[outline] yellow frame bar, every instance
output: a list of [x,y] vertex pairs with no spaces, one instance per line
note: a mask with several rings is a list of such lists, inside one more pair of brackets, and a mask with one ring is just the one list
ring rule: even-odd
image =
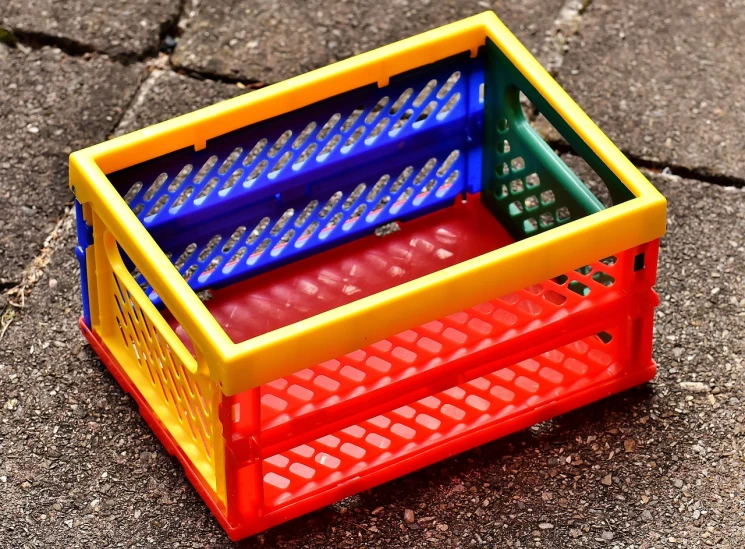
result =
[[[205,356],[215,379],[225,395],[232,395],[359,348],[416,325],[464,309],[664,235],[667,202],[563,90],[492,12],[487,12],[390,45],[72,154],[70,160],[70,185],[78,200],[91,206]],[[205,148],[207,140],[245,126],[372,83],[385,86],[393,75],[467,51],[475,55],[488,36],[637,198],[598,213],[349,304],[237,344],[233,343],[107,179],[107,174],[186,147]]]

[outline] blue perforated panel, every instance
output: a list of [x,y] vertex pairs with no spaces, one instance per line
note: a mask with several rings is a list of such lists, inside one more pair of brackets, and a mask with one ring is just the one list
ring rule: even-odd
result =
[[379,225],[416,216],[449,204],[457,195],[480,188],[483,64],[481,58],[471,59],[466,54],[395,77],[385,89],[371,85],[208,141],[205,151],[181,150],[108,176],[152,235],[195,290],[228,284],[285,262],[373,232]]

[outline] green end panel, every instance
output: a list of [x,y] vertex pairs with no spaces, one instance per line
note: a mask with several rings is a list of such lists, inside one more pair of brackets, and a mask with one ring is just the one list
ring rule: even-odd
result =
[[615,204],[631,199],[633,195],[536,90],[491,40],[487,39],[484,102],[484,140],[482,174],[482,201],[515,238],[521,239],[605,209],[601,203],[532,127],[524,115],[520,102],[521,91],[584,159],[606,184]]

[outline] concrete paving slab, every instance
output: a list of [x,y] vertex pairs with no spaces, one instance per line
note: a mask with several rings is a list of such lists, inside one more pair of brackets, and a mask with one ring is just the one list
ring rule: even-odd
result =
[[73,2],[60,2],[56,0],[4,0],[0,9],[0,23],[33,40],[43,43],[63,44],[77,51],[97,51],[124,58],[134,58],[157,52],[162,35],[176,26],[183,1],[179,0],[128,0],[124,2],[113,0],[77,0]]
[[579,34],[574,38],[559,73],[560,82],[598,124],[626,152],[640,159],[681,167],[708,176],[722,176],[745,180],[745,158],[742,147],[742,136],[745,125],[745,89],[742,76],[745,71],[745,43],[742,39],[742,30],[745,26],[745,0],[730,0],[718,2],[637,0],[618,2],[595,0],[582,18]]
[[24,52],[0,45],[0,63],[4,81],[0,89],[0,144],[0,197],[4,203],[0,210],[0,283],[7,285],[18,281],[22,270],[39,252],[42,243],[62,213],[63,205],[73,200],[67,185],[67,158],[70,152],[106,139],[134,94],[143,68],[137,65],[121,66],[102,56],[71,57],[52,47]]
[[211,80],[200,80],[181,75],[170,70],[159,69],[152,72],[143,83],[131,108],[127,110],[114,134],[120,135],[164,121],[236,96],[249,91],[234,84],[219,83]]
[[560,12],[565,0],[530,0],[519,2],[472,0],[463,1],[389,0],[370,4],[359,0],[347,0],[330,4],[321,0],[281,2],[266,0],[240,5],[228,0],[218,0],[200,5],[180,40],[173,57],[174,64],[185,68],[222,77],[273,83],[351,56],[492,8],[518,36],[534,51],[538,51],[546,33]]
[[[391,547],[656,548],[701,547],[737,548],[745,546],[745,417],[745,367],[743,363],[745,323],[745,191],[655,175],[652,180],[669,199],[669,233],[663,240],[658,289],[662,302],[657,314],[655,354],[661,368],[654,382],[438,464],[252,538],[238,547]],[[186,480],[178,464],[167,455],[140,418],[134,405],[78,336],[76,322],[80,306],[72,239],[62,240],[46,274],[0,342],[0,480],[4,504],[0,546],[152,546],[232,547]]]

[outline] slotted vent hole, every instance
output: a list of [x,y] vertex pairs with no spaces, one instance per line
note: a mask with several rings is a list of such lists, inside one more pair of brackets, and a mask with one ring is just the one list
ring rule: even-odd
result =
[[286,130],[277,140],[267,154],[270,158],[274,158],[284,146],[292,136],[292,130]]
[[355,109],[345,121],[342,125],[341,130],[343,132],[345,132],[352,128],[354,124],[364,111],[364,106],[360,106]]
[[203,188],[195,200],[195,202],[200,202],[207,198],[208,195],[212,192],[219,182],[219,177],[213,177]]
[[339,121],[341,117],[340,113],[336,113],[330,118],[318,133],[316,137],[318,141],[322,141],[326,138],[329,133]]
[[255,260],[259,258],[269,246],[271,242],[270,238],[265,238],[259,245],[251,256],[251,260]]
[[293,169],[297,169],[303,165],[307,159],[311,157],[315,152],[317,148],[316,143],[311,143],[306,147],[298,158],[293,165]]
[[272,252],[273,255],[278,255],[290,240],[294,237],[295,233],[295,229],[290,229],[285,232],[277,243],[276,243]]
[[264,217],[256,226],[253,230],[249,236],[247,240],[247,244],[253,244],[257,239],[264,231],[271,221],[269,217]]
[[[394,194],[398,192],[401,187],[406,183],[413,173],[415,169],[411,166],[409,166],[403,170],[391,187],[390,192]],[[421,178],[426,177],[426,174]]]
[[210,262],[203,272],[203,276],[211,274],[219,265],[222,261],[223,258],[220,256],[215,256]]
[[516,157],[511,160],[511,166],[513,171],[519,171],[524,169],[526,165],[524,159],[521,157]]
[[381,177],[371,189],[366,198],[366,201],[369,202],[373,201],[387,184],[391,177],[387,174]]
[[389,101],[389,97],[385,96],[379,100],[373,108],[368,114],[365,119],[365,123],[368,124],[372,123],[377,117],[380,112],[385,108]]
[[399,97],[396,101],[391,107],[389,114],[392,116],[398,113],[405,103],[406,103],[413,93],[413,88],[407,88]]
[[542,204],[547,206],[553,204],[555,201],[555,196],[553,191],[552,190],[548,190],[543,192],[542,192],[540,196],[540,200]]
[[442,108],[437,115],[437,119],[442,119],[455,107],[458,102],[460,98],[460,93],[455,93]]
[[246,185],[250,184],[260,176],[266,168],[268,164],[268,160],[264,159],[256,165],[249,176],[246,181]]
[[553,215],[549,212],[545,212],[540,215],[539,220],[540,224],[542,228],[548,228],[554,225],[554,220]]
[[195,176],[193,180],[194,184],[199,184],[215,165],[219,159],[216,155],[212,155],[203,165]]
[[126,193],[123,198],[128,205],[136,196],[139,193],[143,186],[142,182],[137,181],[133,184]]
[[169,176],[165,173],[161,173],[150,186],[143,197],[145,201],[151,200],[160,189]]
[[324,232],[329,231],[335,227],[341,220],[343,216],[340,212],[334,215],[328,222],[325,228],[324,227]]
[[285,151],[273,167],[270,172],[269,176],[276,176],[282,169],[290,160],[293,154],[289,151]]
[[242,147],[236,147],[225,160],[217,172],[221,175],[223,175],[227,173],[236,161],[243,151]]
[[243,246],[232,256],[226,265],[226,269],[236,264],[244,257],[247,252],[247,247]]
[[[165,205],[168,201],[169,197],[166,195],[160,197],[150,210],[147,212],[146,217],[150,217],[154,216],[162,210]],[[192,187],[188,187],[182,194],[182,197],[185,193],[187,198],[190,193],[191,194]],[[174,207],[179,207],[175,203]],[[181,202],[185,201],[185,199]]]
[[341,199],[343,195],[340,191],[335,192],[327,202],[322,209],[319,214],[319,218],[324,219],[328,214],[336,205]]
[[338,134],[328,141],[320,153],[317,157],[317,160],[321,161],[325,159],[333,150],[340,141],[342,136]]
[[191,257],[197,249],[197,243],[190,243],[178,258],[174,265],[177,270],[181,269]]
[[584,297],[590,294],[590,288],[584,284],[578,281],[574,280],[569,282],[568,287],[569,290],[583,297]]
[[366,204],[360,204],[352,213],[349,219],[350,221],[355,220],[362,216],[366,208]]
[[413,107],[418,107],[424,103],[424,102],[434,90],[437,85],[437,80],[433,79],[428,82],[428,83],[420,92],[412,103]]
[[397,134],[406,124],[413,114],[413,109],[407,109],[395,123],[391,129],[389,134],[393,135]]
[[451,167],[459,157],[460,151],[456,149],[451,152],[443,163],[440,167],[437,172],[437,177],[442,177],[448,172]]
[[241,239],[245,233],[247,229],[245,226],[240,226],[234,231],[230,237],[223,246],[222,251],[224,253],[228,253]]
[[230,177],[225,183],[219,192],[224,193],[226,192],[234,186],[242,176],[244,172],[242,168],[239,168],[232,173]]
[[399,208],[400,207],[405,204],[413,193],[414,191],[413,187],[407,187],[396,200],[396,204]]
[[256,143],[256,144],[244,159],[242,165],[247,166],[254,162],[259,155],[264,149],[268,143],[267,138],[263,138]]
[[205,246],[200,253],[197,259],[200,263],[206,260],[221,241],[221,235],[214,235],[210,240]]
[[514,195],[522,193],[525,189],[524,182],[520,179],[516,179],[510,182],[510,193]]
[[414,180],[414,185],[417,186],[428,177],[437,163],[437,159],[433,157],[428,160],[417,175]]
[[521,215],[523,211],[523,205],[521,201],[513,201],[509,206],[509,214],[514,217],[517,216]]
[[460,78],[461,74],[459,71],[452,73],[451,75],[442,87],[437,94],[437,99],[443,99],[453,88]]
[[438,192],[443,192],[450,188],[457,180],[459,177],[459,170],[454,170],[448,177],[438,191]]
[[437,101],[431,101],[419,115],[413,125],[413,126],[417,128],[422,125],[425,120],[430,116],[437,106]]
[[318,205],[318,200],[313,200],[309,202],[300,214],[295,221],[295,226],[298,227],[302,226],[317,207]]
[[389,195],[384,195],[372,209],[372,212],[376,212],[383,209],[386,205],[390,202],[391,198]]
[[528,175],[525,179],[526,183],[529,188],[534,188],[540,185],[540,180],[539,176],[535,173],[533,173]]
[[174,192],[178,189],[188,176],[191,172],[193,168],[192,164],[186,164],[180,171],[174,179],[169,185],[168,190],[170,193]]
[[358,127],[349,137],[342,148],[342,152],[346,152],[351,149],[354,144],[361,138],[365,131],[365,127]]
[[540,204],[538,198],[534,195],[527,197],[524,202],[525,203],[525,207],[527,211],[532,211],[538,208]]
[[310,122],[306,127],[297,137],[292,144],[292,148],[298,150],[303,144],[309,137],[315,129],[317,125],[316,122]]
[[342,207],[343,210],[348,210],[359,198],[364,192],[367,186],[363,183],[360,183],[348,197],[344,203]]
[[570,216],[570,212],[568,208],[566,207],[562,207],[556,210],[556,217],[557,221],[561,222],[569,220]]
[[319,221],[315,221],[310,224],[300,236],[297,240],[295,245],[298,247],[302,246],[306,239],[310,238],[314,234],[317,229],[319,225]]
[[290,219],[294,214],[294,209],[288,208],[282,215],[276,223],[272,228],[270,232],[270,236],[276,236],[284,227]]
[[197,268],[198,268],[196,264],[192,264],[183,274],[183,278],[188,281],[194,274],[197,270]]
[[607,287],[612,286],[615,282],[615,278],[601,271],[597,271],[592,277],[593,280]]
[[381,119],[378,123],[373,129],[369,136],[366,138],[365,142],[368,144],[372,143],[383,131],[389,123],[388,117]]

